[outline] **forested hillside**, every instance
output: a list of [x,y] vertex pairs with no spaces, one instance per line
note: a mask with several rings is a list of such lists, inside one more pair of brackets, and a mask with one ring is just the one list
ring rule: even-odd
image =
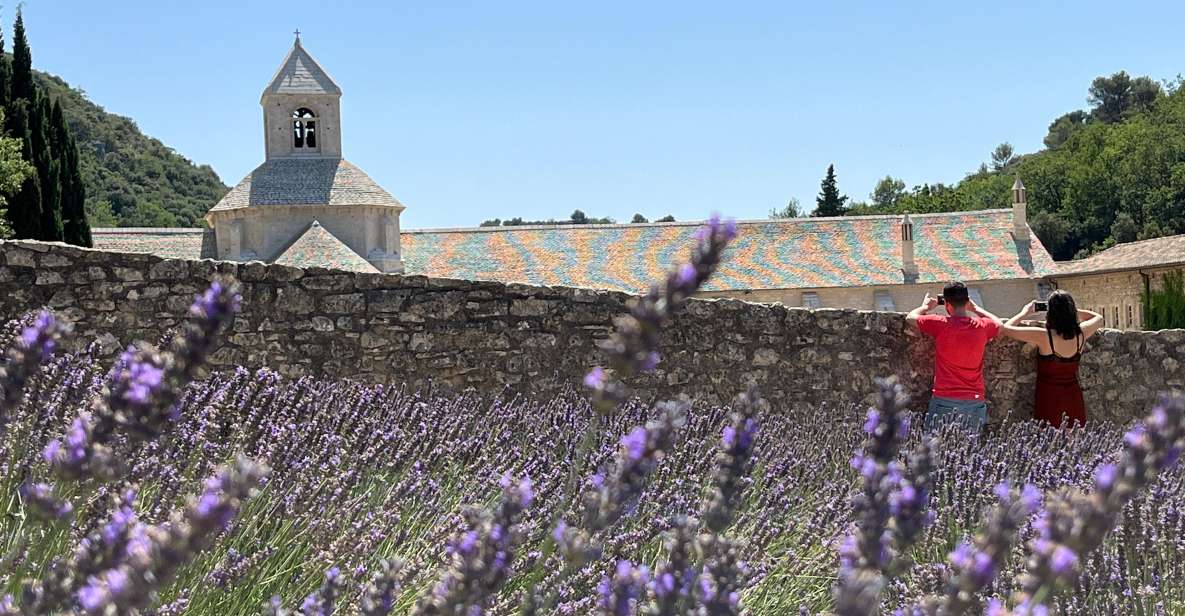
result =
[[922,185],[907,189],[904,182],[889,175],[880,181],[867,202],[851,204],[848,214],[952,211],[1009,207],[1011,183],[1018,174],[1028,189],[1030,225],[1057,260],[1084,256],[1121,242],[1185,233],[1185,92],[1180,79],[1163,85],[1145,77],[1132,78],[1125,73],[1095,79],[1088,90],[1089,109],[1072,111],[1053,120],[1044,141],[1047,148],[1035,153],[1017,156],[1006,142],[991,153],[991,164],[986,163],[954,185]]
[[75,89],[58,77],[38,72],[36,76],[39,84],[52,97],[60,101],[64,114],[78,144],[81,170],[86,192],[86,207],[91,227],[118,226],[199,226],[203,215],[228,189],[210,166],[195,164],[158,140],[143,134],[131,119],[110,113],[89,100],[81,90]]

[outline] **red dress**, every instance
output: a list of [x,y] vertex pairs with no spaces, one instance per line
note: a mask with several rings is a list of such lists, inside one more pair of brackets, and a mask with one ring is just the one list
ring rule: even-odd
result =
[[1050,340],[1051,355],[1037,354],[1036,398],[1034,418],[1044,420],[1056,427],[1061,427],[1063,415],[1069,423],[1086,421],[1084,398],[1078,380],[1078,371],[1083,343],[1082,335],[1079,334],[1077,352],[1071,357],[1061,357],[1053,347],[1052,333],[1047,330]]

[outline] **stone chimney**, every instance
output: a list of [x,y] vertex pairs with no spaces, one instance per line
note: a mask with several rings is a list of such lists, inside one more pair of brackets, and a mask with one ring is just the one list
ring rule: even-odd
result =
[[1027,214],[1026,189],[1018,175],[1012,188],[1012,204],[1013,220],[1012,233],[1015,240],[1027,242],[1030,238],[1029,229],[1027,223]]
[[918,271],[914,258],[914,225],[907,212],[903,218],[900,225],[901,233],[901,256],[902,270],[907,279],[912,277],[916,278]]

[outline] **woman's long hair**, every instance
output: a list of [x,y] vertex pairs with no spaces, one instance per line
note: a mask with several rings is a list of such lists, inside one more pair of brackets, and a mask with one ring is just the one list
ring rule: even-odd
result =
[[1046,328],[1053,331],[1064,339],[1074,339],[1082,334],[1075,302],[1071,294],[1063,290],[1055,290],[1047,299],[1048,308],[1046,316]]

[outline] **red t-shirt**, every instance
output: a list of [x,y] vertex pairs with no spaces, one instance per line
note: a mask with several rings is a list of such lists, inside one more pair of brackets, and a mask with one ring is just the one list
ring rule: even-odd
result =
[[935,362],[933,396],[961,400],[983,400],[985,395],[982,366],[985,344],[999,333],[999,326],[989,318],[940,315],[920,315],[917,320],[918,326],[923,333],[935,339]]

